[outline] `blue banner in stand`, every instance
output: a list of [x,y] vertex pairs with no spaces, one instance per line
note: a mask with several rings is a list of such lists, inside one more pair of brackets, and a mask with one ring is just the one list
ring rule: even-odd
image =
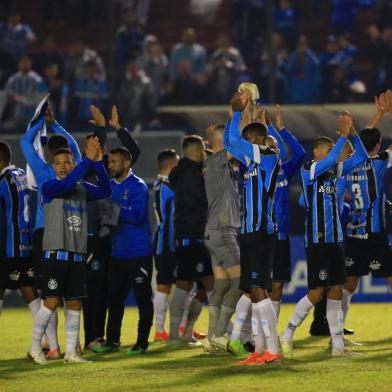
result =
[[[291,236],[290,239],[291,244],[292,270],[292,279],[290,283],[285,286],[283,301],[285,303],[297,303],[307,292],[307,267],[304,246],[304,240],[303,236]],[[362,277],[357,292],[352,298],[353,302],[391,302],[391,291],[386,279],[373,279],[370,273],[368,276]],[[136,304],[132,293],[127,299],[126,305],[132,305]],[[390,234],[390,241],[392,241],[392,237]]]

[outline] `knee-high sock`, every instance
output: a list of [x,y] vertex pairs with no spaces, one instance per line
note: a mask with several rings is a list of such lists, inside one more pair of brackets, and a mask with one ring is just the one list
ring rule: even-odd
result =
[[215,333],[220,315],[221,311],[222,302],[225,295],[230,286],[230,281],[227,279],[216,279],[214,282],[214,287],[209,300],[209,308],[208,306],[209,314],[208,335],[208,339],[211,339]]
[[251,307],[251,300],[246,295],[242,295],[237,303],[235,312],[236,316],[235,320],[233,324],[233,329],[231,337],[231,340],[235,340],[241,337],[241,331],[244,324],[248,315],[248,313]]
[[229,288],[224,296],[221,307],[220,312],[219,319],[216,327],[215,334],[217,337],[221,337],[226,333],[227,329],[229,323],[231,318],[235,311],[236,305],[241,295],[241,291],[238,289],[239,285],[239,278],[231,279]]
[[48,323],[52,313],[52,311],[44,306],[41,306],[37,313],[35,314],[34,319],[34,323],[32,340],[31,351],[33,352],[37,352],[41,350],[41,340],[47,328]]
[[343,320],[343,328],[344,326],[349,309],[351,301],[352,295],[348,290],[344,289],[342,289],[343,294],[342,297],[342,302]]
[[273,306],[275,311],[277,320],[279,319],[280,307],[281,301],[275,301],[271,300]]
[[185,303],[190,294],[186,291],[176,287],[174,291],[172,299],[170,305],[170,339],[179,339],[179,327],[184,314]]
[[251,342],[255,341],[254,340],[252,330],[252,323],[251,319],[252,313],[252,309],[249,309],[248,314],[242,327],[241,334],[241,339],[242,343]]
[[184,334],[184,338],[188,339],[192,338],[194,326],[197,320],[200,315],[202,307],[202,302],[197,299],[195,295],[192,299],[189,309],[188,318]]
[[184,304],[184,308],[182,317],[180,325],[185,329],[187,323],[188,317],[189,309],[193,296],[192,290],[188,295],[186,299]]
[[76,346],[78,341],[80,325],[80,311],[68,309],[66,311],[65,327],[66,331],[66,354],[69,355],[75,354]]
[[157,291],[156,290],[154,297],[153,303],[156,323],[156,332],[161,333],[165,331],[165,325],[166,315],[168,304],[168,294]]
[[28,305],[29,308],[32,314],[33,320],[36,313],[37,313],[41,306],[41,300],[38,298],[34,299],[36,300],[31,301]]
[[343,335],[343,313],[341,309],[341,300],[335,300],[327,299],[327,318],[332,340],[332,346],[337,349],[341,350],[344,348]]
[[252,332],[255,344],[255,352],[259,353],[260,354],[264,353],[266,349],[266,341],[265,336],[258,313],[257,309],[257,305],[256,303],[252,303],[252,313],[251,320]]
[[58,313],[57,308],[54,312],[53,311],[49,320],[48,325],[46,329],[46,335],[49,341],[50,350],[54,350],[58,349],[59,345],[58,344]]
[[279,343],[277,331],[277,320],[275,310],[270,299],[268,298],[261,301],[256,304],[256,308],[259,320],[261,322],[261,326],[265,336],[266,344],[266,348],[268,352],[275,354],[279,354]]
[[310,301],[306,294],[297,304],[294,312],[290,319],[287,327],[284,334],[285,338],[289,340],[292,340],[296,328],[300,326],[303,321],[308,315],[310,311],[314,305]]

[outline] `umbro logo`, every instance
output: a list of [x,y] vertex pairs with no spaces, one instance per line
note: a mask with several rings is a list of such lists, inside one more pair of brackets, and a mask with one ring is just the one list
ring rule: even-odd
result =
[[81,224],[81,218],[79,216],[73,215],[71,217],[67,218],[67,222],[71,224],[74,227],[80,226]]

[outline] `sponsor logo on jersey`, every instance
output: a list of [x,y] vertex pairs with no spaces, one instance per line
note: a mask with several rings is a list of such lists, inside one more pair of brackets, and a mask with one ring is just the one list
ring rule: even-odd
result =
[[245,180],[247,180],[252,177],[254,177],[258,175],[256,166],[252,171],[245,172],[244,175],[243,174]]
[[318,188],[318,192],[320,193],[333,194],[336,192],[336,186],[330,186],[320,185]]

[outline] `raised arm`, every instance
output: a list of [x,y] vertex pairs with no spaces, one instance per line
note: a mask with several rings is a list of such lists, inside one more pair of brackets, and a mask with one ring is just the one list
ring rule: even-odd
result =
[[290,159],[286,161],[282,164],[287,178],[290,181],[300,167],[302,163],[306,153],[303,147],[299,141],[287,128],[283,128],[280,132],[280,134],[291,150],[292,155]]
[[84,181],[83,185],[87,192],[87,198],[90,202],[90,200],[97,200],[105,198],[111,196],[111,188],[109,178],[105,168],[102,161],[97,162],[92,162],[92,166],[96,173],[98,181],[96,186],[90,183]]
[[282,161],[284,158],[287,154],[288,150],[283,138],[282,137],[280,133],[281,132],[278,132],[272,124],[269,124],[268,127],[268,134],[274,137],[277,141],[280,152],[279,153],[279,157]]
[[352,139],[353,144],[355,151],[355,153],[350,157],[342,162],[342,166],[341,175],[342,177],[359,165],[363,163],[368,159],[368,155],[366,150],[359,136],[356,134]]
[[232,147],[229,141],[229,130],[231,123],[232,122],[228,119],[226,122],[224,130],[224,146],[225,150],[231,154],[232,156],[242,163],[246,165],[246,160],[243,154],[241,154],[233,148]]

